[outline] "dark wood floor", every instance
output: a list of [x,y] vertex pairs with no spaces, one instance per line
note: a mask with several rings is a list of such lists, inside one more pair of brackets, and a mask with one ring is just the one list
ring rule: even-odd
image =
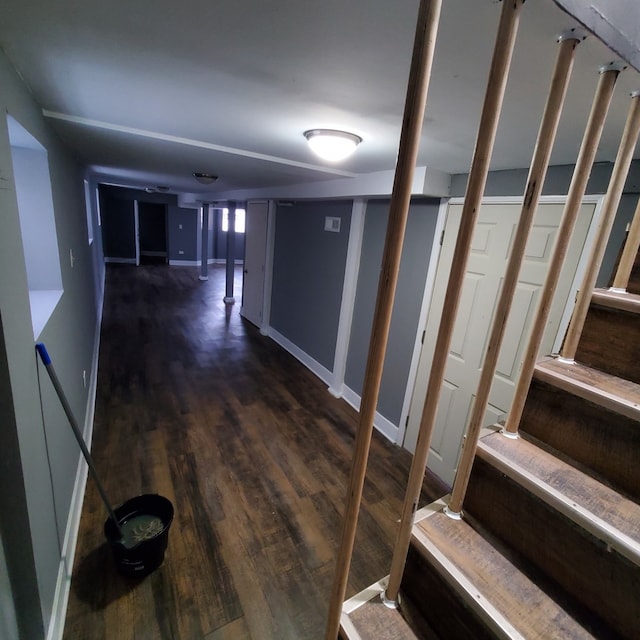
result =
[[[118,504],[140,493],[157,492],[169,498],[176,508],[164,564],[139,583],[118,576],[102,534],[105,513],[92,480],[87,483],[64,636],[66,640],[97,639],[296,640],[322,638],[328,604],[357,415],[345,402],[331,397],[323,383],[238,314],[240,305],[224,306],[224,269],[211,268],[209,282],[199,282],[196,268],[153,265],[140,267],[108,266],[100,358],[93,453],[108,494]],[[387,574],[410,459],[408,454],[375,434],[347,597]],[[440,497],[447,489],[433,478],[425,481],[424,501]]]

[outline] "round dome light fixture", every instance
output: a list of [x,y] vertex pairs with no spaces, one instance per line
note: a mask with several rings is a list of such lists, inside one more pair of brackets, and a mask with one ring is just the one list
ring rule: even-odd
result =
[[346,158],[353,153],[358,145],[362,142],[362,138],[358,135],[343,131],[327,129],[313,129],[304,132],[304,136],[307,140],[312,151],[322,159],[332,162],[337,162]]
[[209,185],[215,182],[218,178],[218,176],[212,174],[201,172],[195,172],[192,174],[196,180],[200,183],[205,185]]

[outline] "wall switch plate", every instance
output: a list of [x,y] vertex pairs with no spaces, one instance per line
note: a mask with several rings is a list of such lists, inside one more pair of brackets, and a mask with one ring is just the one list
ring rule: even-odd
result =
[[325,219],[324,230],[326,231],[339,233],[341,224],[341,217],[331,217],[327,216]]

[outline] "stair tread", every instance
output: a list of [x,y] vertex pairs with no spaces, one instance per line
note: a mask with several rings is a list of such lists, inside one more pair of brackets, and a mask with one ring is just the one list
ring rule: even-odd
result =
[[[391,640],[417,640],[421,637],[415,634],[398,609],[391,609],[385,606],[379,598],[374,598],[348,614],[343,614],[343,633],[351,640],[355,640],[359,638],[383,638]],[[345,616],[350,620],[353,629],[346,629]]]
[[617,292],[606,289],[594,289],[592,296],[592,303],[608,307],[635,313],[640,313],[640,295],[629,293]]
[[[495,613],[484,614],[497,636],[505,638],[549,639],[556,638],[595,638],[593,634],[572,617],[488,541],[463,520],[453,520],[440,511],[413,526],[413,540],[423,554],[438,566],[439,570],[451,575],[463,576],[468,585],[460,595],[475,609],[481,607],[486,611],[491,610]],[[490,622],[501,618],[502,622]]]
[[522,475],[522,470],[540,481],[542,490],[552,494],[548,501],[554,501],[554,496],[558,493],[565,498],[569,509],[580,510],[573,518],[583,526],[581,514],[585,514],[589,521],[586,527],[594,534],[613,546],[635,563],[640,563],[640,506],[620,493],[602,483],[523,438],[509,439],[498,432],[480,439],[478,451],[483,458],[495,458],[495,453],[507,460],[508,464],[501,470],[511,476]]
[[563,362],[559,357],[537,362],[534,374],[536,378],[570,392],[582,398],[596,403],[633,419],[640,419],[640,384],[628,380],[577,362]]

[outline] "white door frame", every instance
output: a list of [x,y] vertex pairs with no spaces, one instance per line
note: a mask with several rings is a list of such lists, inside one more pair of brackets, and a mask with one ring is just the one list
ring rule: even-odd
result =
[[[441,200],[431,256],[416,337],[396,440],[396,444],[403,445],[409,418],[409,412],[415,388],[419,360],[422,347],[422,337],[425,330],[441,251],[443,234],[449,205],[460,205],[464,203],[464,197],[453,197],[448,199],[444,198]],[[569,323],[573,309],[572,301],[575,297],[587,267],[591,245],[597,232],[604,198],[604,194],[584,195],[582,204],[595,204],[594,214],[591,220],[583,248],[571,286],[569,297],[559,325],[553,348],[554,352],[558,351]],[[482,199],[481,204],[510,204],[515,205],[523,203],[523,196],[487,196]],[[567,195],[548,195],[540,197],[540,204],[566,204]]]
[[345,390],[344,381],[350,340],[361,254],[367,204],[369,200],[362,198],[353,198],[351,219],[344,279],[343,284],[343,292],[338,325],[332,377],[332,381],[329,387],[329,391],[335,398],[342,398]]
[[428,268],[416,335],[402,408],[395,443],[401,445],[403,443],[408,422],[410,407],[416,380],[424,333],[432,298],[440,255],[450,199],[442,198],[439,206]]
[[[266,321],[264,312],[266,296],[265,292],[268,268],[267,263],[270,250],[269,243],[269,233],[270,201],[263,199],[255,199],[246,201],[245,208],[245,247],[243,263],[243,269],[244,275],[243,279],[241,315],[254,324],[262,331]],[[264,216],[264,230],[256,228],[252,223],[255,215]],[[252,213],[253,205],[260,205],[260,211]],[[261,274],[256,275],[256,267],[260,263]],[[247,286],[247,275],[251,276],[251,286]],[[247,299],[246,294],[248,290],[251,295],[251,299]],[[261,278],[259,290],[257,286],[258,282],[257,278]],[[250,263],[251,274],[248,270],[248,258]],[[247,242],[248,238],[252,242]]]
[[140,266],[140,252],[139,213],[139,206],[138,201],[136,198],[134,201],[134,228],[135,250],[135,262],[136,266]]

